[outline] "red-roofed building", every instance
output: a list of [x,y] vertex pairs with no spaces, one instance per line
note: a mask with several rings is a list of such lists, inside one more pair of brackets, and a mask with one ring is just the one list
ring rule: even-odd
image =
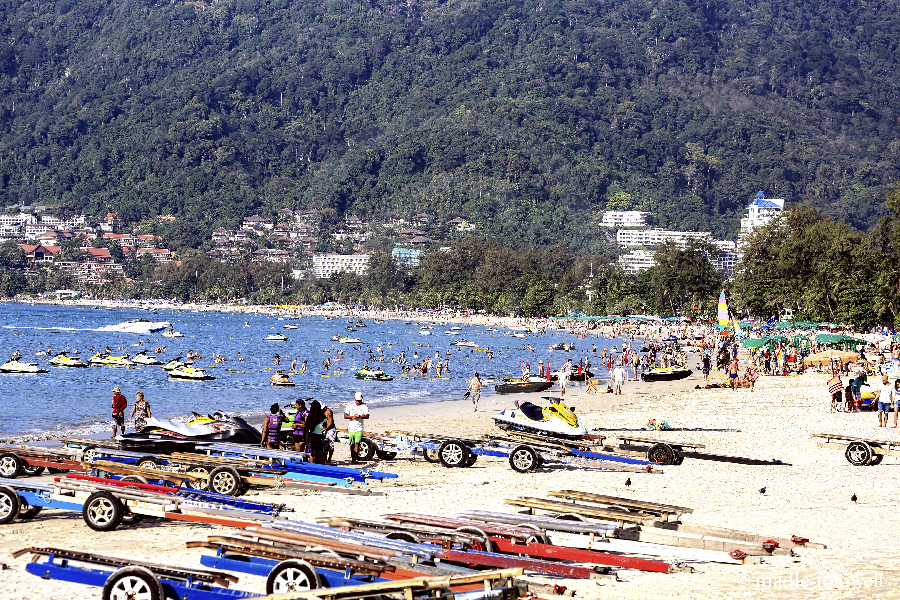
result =
[[108,263],[112,263],[113,260],[108,249],[104,248],[83,247],[81,250],[90,254],[90,262]]
[[139,257],[145,254],[149,254],[156,262],[170,262],[172,257],[170,251],[167,249],[143,248],[138,248],[136,251]]
[[60,251],[60,246],[45,246],[41,244],[34,245],[17,245],[25,254],[27,259],[31,260],[33,262],[52,262],[55,257]]

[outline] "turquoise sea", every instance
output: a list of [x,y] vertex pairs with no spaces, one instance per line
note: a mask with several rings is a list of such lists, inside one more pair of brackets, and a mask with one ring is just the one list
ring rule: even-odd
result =
[[[174,310],[115,309],[15,303],[0,304],[0,358],[4,362],[18,349],[24,361],[37,362],[50,373],[21,375],[0,374],[0,437],[37,434],[82,435],[108,429],[112,387],[119,386],[131,405],[137,391],[143,391],[156,417],[184,418],[194,411],[205,413],[220,410],[246,415],[265,414],[273,402],[285,404],[301,396],[339,405],[350,400],[357,389],[363,392],[371,408],[387,404],[408,404],[411,410],[423,410],[415,405],[461,397],[473,372],[478,371],[487,382],[485,393],[504,377],[519,376],[523,359],[536,371],[539,359],[549,360],[555,370],[569,358],[591,357],[596,366],[600,349],[622,344],[620,340],[596,337],[580,338],[554,331],[513,338],[511,329],[490,330],[481,326],[463,326],[458,335],[447,335],[450,325],[433,324],[432,335],[419,335],[420,322],[362,320],[346,319]],[[194,382],[171,379],[159,366],[60,368],[49,365],[46,351],[59,352],[67,348],[86,362],[94,352],[110,347],[115,356],[166,347],[158,356],[164,363],[191,350],[203,356],[194,363],[216,377],[214,381]],[[171,322],[185,337],[181,338],[103,331],[104,327],[139,318]],[[399,365],[390,361],[404,351],[411,365],[438,351],[441,360],[449,359],[450,373],[438,380],[433,372],[412,378],[403,375]],[[353,376],[380,344],[386,361],[377,363],[398,380],[387,382],[359,381]],[[273,388],[268,382],[274,368],[288,370],[293,357],[308,361],[307,372],[290,374],[295,388]],[[577,352],[549,351],[549,347],[562,341],[576,344]],[[330,339],[345,334],[362,340],[360,344],[341,344]],[[479,350],[452,346],[459,338],[478,343]],[[270,333],[286,333],[288,342],[262,341]],[[213,355],[222,354],[227,361],[215,365]],[[327,356],[334,361],[327,371],[321,363]],[[283,356],[280,366],[272,364],[275,354]],[[607,374],[595,366],[593,370],[602,378]],[[590,352],[592,343],[597,345],[598,355]],[[284,329],[285,324],[295,325],[299,329]]]

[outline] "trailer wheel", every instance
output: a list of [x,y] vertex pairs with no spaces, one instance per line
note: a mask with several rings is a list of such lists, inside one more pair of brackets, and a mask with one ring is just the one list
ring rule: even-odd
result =
[[121,523],[125,525],[135,525],[139,523],[145,519],[145,515],[136,513],[134,513],[129,510],[123,514]]
[[266,583],[266,594],[282,594],[317,589],[323,587],[323,581],[314,567],[305,561],[296,559],[281,561],[269,573]]
[[18,515],[20,508],[20,499],[17,493],[12,489],[3,485],[0,489],[0,524],[4,524],[10,522]]
[[456,529],[457,532],[468,534],[479,539],[473,541],[469,549],[482,552],[493,552],[493,545],[488,535],[482,529],[472,526],[464,526]]
[[420,542],[418,538],[412,534],[408,532],[402,531],[395,531],[386,535],[386,538],[395,540],[418,544]]
[[186,480],[187,486],[192,489],[202,491],[208,490],[209,484],[209,470],[203,467],[191,467],[187,472],[188,474],[195,473],[201,473],[207,476],[207,478],[196,481],[192,480]]
[[377,450],[377,446],[370,438],[362,437],[358,445],[358,453],[357,457],[359,461],[370,461],[375,455]]
[[554,518],[562,520],[573,521],[586,522],[586,520],[583,516],[576,513],[565,513],[563,514],[559,514]]
[[673,463],[676,466],[683,464],[684,460],[684,457],[676,453],[676,457]]
[[880,454],[874,454],[873,452],[873,455],[869,463],[870,466],[874,466],[879,464],[883,461],[884,456]]
[[656,443],[649,448],[647,453],[648,461],[663,465],[671,465],[675,464],[676,454],[675,450],[669,444],[661,443]]
[[440,463],[439,450],[431,449],[424,449],[423,456],[427,462],[434,463]]
[[41,466],[31,466],[23,462],[22,469],[22,474],[29,476],[37,476],[41,474],[45,471],[45,467]]
[[131,475],[127,476],[121,478],[121,481],[126,482],[139,483],[144,484],[148,484],[148,481],[144,476]]
[[29,520],[37,516],[41,511],[43,507],[41,506],[36,506],[28,504],[24,499],[20,499],[20,504],[17,518],[21,520]]
[[396,458],[398,454],[397,452],[387,451],[383,450],[379,448],[375,448],[375,452],[379,459],[386,460],[392,460]]
[[525,473],[533,471],[538,467],[539,457],[537,453],[532,447],[525,445],[520,445],[513,449],[509,456],[509,463],[512,469],[520,473]]
[[465,464],[464,465],[465,467],[469,467],[473,466],[476,462],[479,456],[470,450],[469,449],[469,454]]
[[469,451],[467,447],[463,442],[456,440],[449,440],[442,443],[438,451],[440,462],[446,467],[450,468],[462,466],[467,462]]
[[101,454],[98,450],[96,446],[90,446],[90,445],[83,448],[81,454],[81,461],[89,463],[93,462],[101,457]]
[[872,458],[873,454],[871,446],[867,442],[861,441],[854,441],[849,444],[845,451],[845,456],[849,462],[855,466],[863,466],[868,465]]
[[0,456],[0,477],[11,479],[17,478],[22,472],[23,462],[19,456],[10,452],[3,452]]
[[69,472],[67,471],[69,470],[55,468],[51,467],[48,467],[48,472],[52,474],[61,474]]
[[531,543],[550,544],[549,539],[544,530],[533,524],[527,523],[521,523],[517,527],[530,529],[535,531],[534,535],[529,535],[525,540],[525,544]]
[[154,457],[140,459],[137,463],[136,466],[140,468],[149,469],[159,470],[161,465],[161,459]]
[[229,466],[221,466],[211,470],[208,482],[208,487],[209,491],[231,496],[236,496],[240,495],[241,487],[241,479],[237,470]]
[[135,566],[126,566],[112,573],[103,586],[102,600],[164,600],[165,597],[162,584],[158,578],[147,568]]
[[101,491],[92,493],[84,504],[82,512],[85,521],[90,528],[99,531],[110,531],[116,529],[121,522],[125,512],[125,508],[121,501],[110,492]]

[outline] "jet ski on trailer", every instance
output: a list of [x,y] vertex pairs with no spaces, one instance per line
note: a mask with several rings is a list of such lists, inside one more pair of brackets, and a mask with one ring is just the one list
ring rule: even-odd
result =
[[512,431],[520,431],[544,436],[571,439],[580,439],[588,433],[587,429],[580,421],[572,408],[566,406],[561,399],[552,397],[544,397],[550,402],[549,406],[543,408],[533,403],[523,399],[516,402],[516,409],[505,409],[499,413],[491,416],[495,423],[501,429]]
[[196,414],[193,421],[186,423],[154,418],[147,419],[145,427],[139,432],[121,435],[116,438],[125,449],[137,449],[158,452],[193,450],[197,445],[222,442],[255,445],[260,445],[262,441],[262,433],[241,418],[218,412],[205,417]]

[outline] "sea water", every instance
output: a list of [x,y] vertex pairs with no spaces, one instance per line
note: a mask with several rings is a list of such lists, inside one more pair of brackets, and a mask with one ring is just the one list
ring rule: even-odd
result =
[[[128,308],[99,308],[38,304],[0,303],[0,361],[5,362],[18,349],[24,362],[37,362],[48,374],[0,374],[0,437],[40,434],[81,435],[109,429],[112,388],[118,386],[129,401],[128,415],[137,391],[143,391],[155,417],[185,419],[194,411],[205,414],[218,410],[244,415],[267,414],[271,403],[286,404],[301,396],[339,407],[352,399],[354,391],[362,391],[369,406],[408,404],[411,411],[425,411],[424,403],[461,398],[474,371],[482,374],[486,396],[503,377],[519,377],[525,360],[535,372],[541,359],[555,370],[572,357],[576,366],[581,358],[591,358],[594,372],[605,379],[607,369],[599,367],[599,351],[622,343],[597,337],[580,338],[554,331],[512,337],[513,330],[464,325],[458,335],[446,335],[451,325],[434,323],[429,335],[418,334],[421,327],[430,323],[314,317],[284,317],[277,315]],[[60,368],[48,363],[53,354],[66,350],[86,363],[93,354],[109,347],[113,356],[148,351],[164,363],[192,351],[203,356],[192,366],[205,368],[214,381],[187,381],[170,378],[159,366]],[[137,318],[171,322],[184,338],[103,331],[112,325]],[[434,367],[425,375],[406,376],[392,360],[402,352],[412,366],[437,352],[441,361],[449,359],[450,372],[438,379]],[[354,376],[380,344],[386,361],[369,363],[398,379],[386,382],[357,380]],[[296,388],[276,388],[268,383],[274,369],[287,371]],[[549,347],[562,341],[576,344],[576,352],[550,351]],[[330,338],[345,335],[360,339],[362,344],[342,344]],[[289,342],[263,341],[267,334],[285,333]],[[479,349],[452,346],[460,338],[479,344]],[[295,356],[298,370],[305,359],[308,363],[305,373],[289,370]],[[216,365],[212,358],[219,353],[226,361]],[[322,363],[327,357],[333,361],[327,370]],[[282,357],[280,365],[273,364],[276,353]],[[285,324],[297,325],[298,329],[284,329]],[[153,352],[158,347],[167,347],[163,353]],[[597,355],[591,352],[592,343],[597,345]]]

